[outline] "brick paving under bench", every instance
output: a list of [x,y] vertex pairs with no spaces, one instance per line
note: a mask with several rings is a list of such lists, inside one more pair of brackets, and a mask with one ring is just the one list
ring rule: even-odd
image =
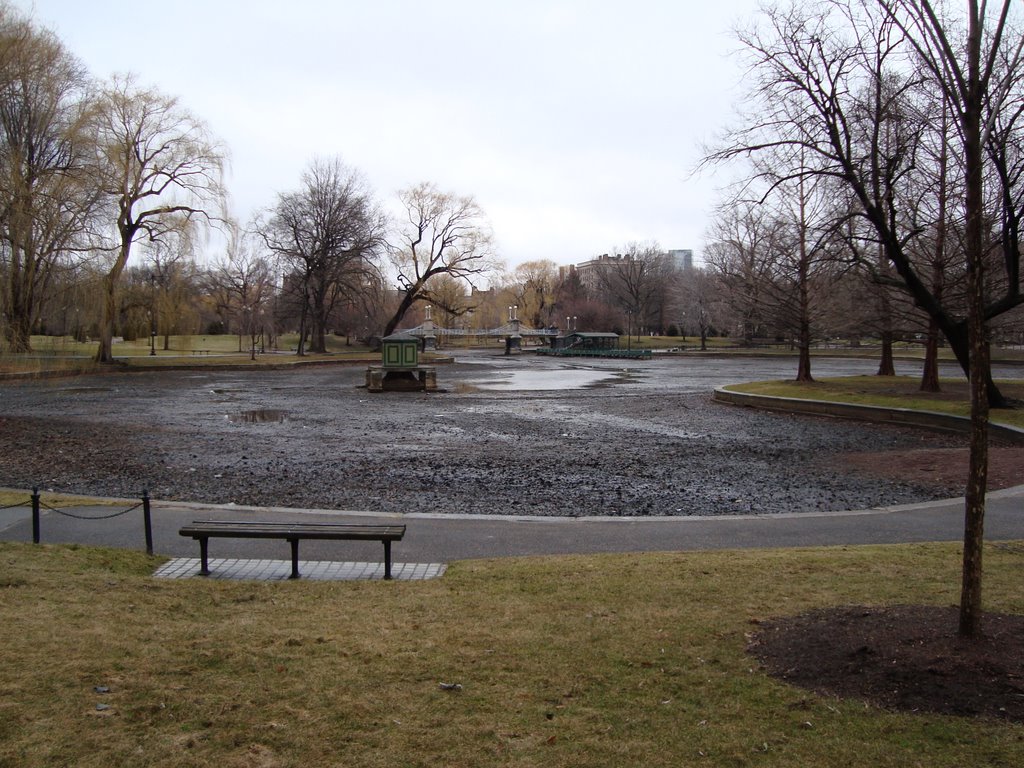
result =
[[[210,579],[265,580],[288,580],[291,573],[291,560],[211,558],[209,562]],[[328,581],[337,580],[384,579],[384,563],[363,562],[303,561],[300,566],[301,580]],[[447,565],[438,563],[392,563],[392,578],[396,580],[421,580],[435,578],[443,575]],[[177,579],[195,577],[199,578],[200,558],[173,558],[154,572],[156,578]]]

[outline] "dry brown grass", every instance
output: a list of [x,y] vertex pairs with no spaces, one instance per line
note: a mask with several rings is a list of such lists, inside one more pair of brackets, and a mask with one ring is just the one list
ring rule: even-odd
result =
[[[768,381],[729,385],[730,390],[770,396],[825,400],[875,406],[933,411],[968,417],[970,412],[969,393],[966,381],[958,379],[942,380],[942,393],[926,393],[919,391],[920,381],[914,377],[853,376],[829,378],[807,383],[792,381]],[[1011,409],[992,409],[990,419],[994,422],[1024,428],[1024,407]],[[1002,381],[998,383],[1004,396],[1024,403],[1024,381]]]
[[[154,580],[149,576],[158,560],[125,551],[0,543],[0,637],[4,673],[0,683],[0,766],[155,766],[452,766],[907,765],[1020,764],[1024,757],[1024,729],[1002,723],[886,713],[858,703],[821,699],[767,678],[743,651],[754,620],[836,603],[954,603],[959,575],[957,548],[947,545],[519,559],[457,563],[443,579],[423,582],[264,583]],[[991,545],[986,555],[988,608],[1008,612],[1024,612],[1019,583],[1024,547]],[[460,683],[461,690],[442,690],[440,683]]]

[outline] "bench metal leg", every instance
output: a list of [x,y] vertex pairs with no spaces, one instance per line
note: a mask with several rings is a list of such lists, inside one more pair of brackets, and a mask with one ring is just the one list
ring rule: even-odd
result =
[[291,547],[292,566],[291,579],[297,579],[300,577],[298,564],[299,560],[298,555],[298,547],[299,541],[296,537],[289,540]]
[[384,540],[385,560],[385,569],[384,578],[388,580],[392,579],[391,567],[392,563],[391,556],[391,540]]
[[201,555],[201,567],[199,575],[204,576],[209,576],[210,572],[208,566],[208,537],[201,537],[199,540]]

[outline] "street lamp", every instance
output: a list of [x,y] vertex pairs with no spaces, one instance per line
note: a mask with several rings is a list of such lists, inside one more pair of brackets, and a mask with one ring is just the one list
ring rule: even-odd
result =
[[248,321],[250,340],[250,360],[255,362],[256,356],[256,332],[254,318],[255,306],[248,313]]
[[156,274],[150,273],[149,278],[151,289],[151,311],[147,313],[150,318],[150,356],[155,356],[155,341],[157,333],[156,324],[156,308],[155,304],[156,292]]
[[633,313],[632,310],[626,310],[627,322],[627,352],[631,352],[631,317]]

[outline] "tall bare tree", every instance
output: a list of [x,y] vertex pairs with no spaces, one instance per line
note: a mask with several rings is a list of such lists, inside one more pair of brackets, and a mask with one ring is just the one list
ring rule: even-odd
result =
[[224,256],[218,260],[207,276],[207,289],[213,297],[221,315],[237,335],[241,353],[243,336],[248,335],[251,349],[255,350],[256,339],[267,321],[277,287],[275,271],[268,259],[259,254],[252,238],[233,224],[229,229],[229,238]]
[[38,317],[54,271],[80,244],[96,199],[90,169],[91,141],[85,128],[88,111],[87,80],[83,67],[51,32],[40,29],[5,2],[0,5],[0,258],[2,289],[0,294],[5,340],[10,350],[18,352],[30,351],[30,330]]
[[656,242],[641,243],[632,242],[614,257],[602,262],[597,274],[599,289],[609,302],[618,306],[631,316],[626,328],[631,325],[639,337],[642,328],[660,324],[661,309],[666,298],[666,288],[674,272],[673,266],[667,256]]
[[279,259],[285,272],[285,279],[300,300],[300,339],[297,353],[303,354],[308,321],[311,334],[310,352],[326,352],[326,333],[331,313],[341,301],[354,301],[375,284],[379,269],[378,261],[384,252],[387,222],[362,174],[336,159],[315,159],[303,174],[300,189],[279,195],[277,203],[267,217],[255,227],[268,249]]
[[[1004,402],[991,380],[986,333],[986,321],[1023,303],[1020,287],[1020,250],[1011,226],[1019,219],[1020,179],[989,175],[997,187],[987,199],[985,192],[986,171],[1001,145],[1020,145],[1016,105],[1021,88],[1023,35],[1010,25],[1011,0],[991,4],[968,0],[959,15],[925,0],[836,0],[768,8],[765,29],[746,32],[741,37],[752,57],[757,80],[747,124],[731,134],[724,147],[711,155],[715,160],[745,156],[780,146],[801,146],[821,158],[814,172],[838,178],[858,204],[854,214],[865,218],[912,299],[937,322],[970,379],[972,398],[971,458],[965,505],[965,535],[960,631],[965,637],[977,634],[981,619],[981,553],[987,472],[988,406]],[[914,261],[908,243],[918,235],[900,186],[915,167],[915,132],[927,127],[906,125],[897,142],[883,140],[887,126],[899,129],[892,116],[906,114],[900,105],[916,87],[940,94],[957,125],[955,155],[962,164],[964,183],[960,199],[949,202],[964,211],[962,254],[966,273],[966,309],[961,315],[935,296]],[[1000,281],[989,280],[999,295],[986,296],[986,272],[993,248],[1001,251]],[[986,237],[991,221],[1002,222],[995,239]]]
[[700,341],[700,351],[707,351],[707,342],[712,329],[721,324],[724,319],[721,281],[716,273],[703,268],[696,268],[686,271],[675,288],[675,305],[680,308],[680,331],[685,338],[688,328],[696,327]]
[[494,252],[490,227],[483,211],[472,197],[442,192],[432,183],[421,183],[398,193],[405,217],[398,224],[397,239],[391,253],[393,265],[397,271],[401,298],[398,307],[385,325],[383,336],[391,335],[416,301],[426,301],[450,311],[458,311],[458,307],[445,307],[442,298],[431,291],[430,281],[436,276],[445,275],[472,285],[474,280],[485,276],[500,266]]
[[114,225],[112,259],[104,279],[104,303],[96,361],[112,362],[111,340],[116,319],[118,283],[130,257],[133,245],[142,237],[155,242],[189,227],[204,225],[221,219],[224,199],[222,176],[225,153],[214,141],[201,121],[179,105],[178,101],[155,90],[140,88],[131,77],[116,76],[103,91],[96,115],[96,131],[99,153],[98,174],[100,187],[109,205]]
[[772,311],[771,284],[775,270],[774,263],[778,253],[776,242],[780,236],[781,225],[767,208],[750,201],[739,201],[721,206],[714,217],[708,234],[705,259],[710,271],[716,275],[722,288],[723,300],[731,310],[736,330],[748,345],[757,337],[775,330],[768,325]]
[[146,266],[152,286],[151,307],[154,321],[151,333],[156,332],[163,336],[163,350],[170,349],[170,335],[194,333],[198,325],[195,304],[197,296],[198,271],[196,267],[194,250],[189,231],[184,231],[181,236],[146,243]]

